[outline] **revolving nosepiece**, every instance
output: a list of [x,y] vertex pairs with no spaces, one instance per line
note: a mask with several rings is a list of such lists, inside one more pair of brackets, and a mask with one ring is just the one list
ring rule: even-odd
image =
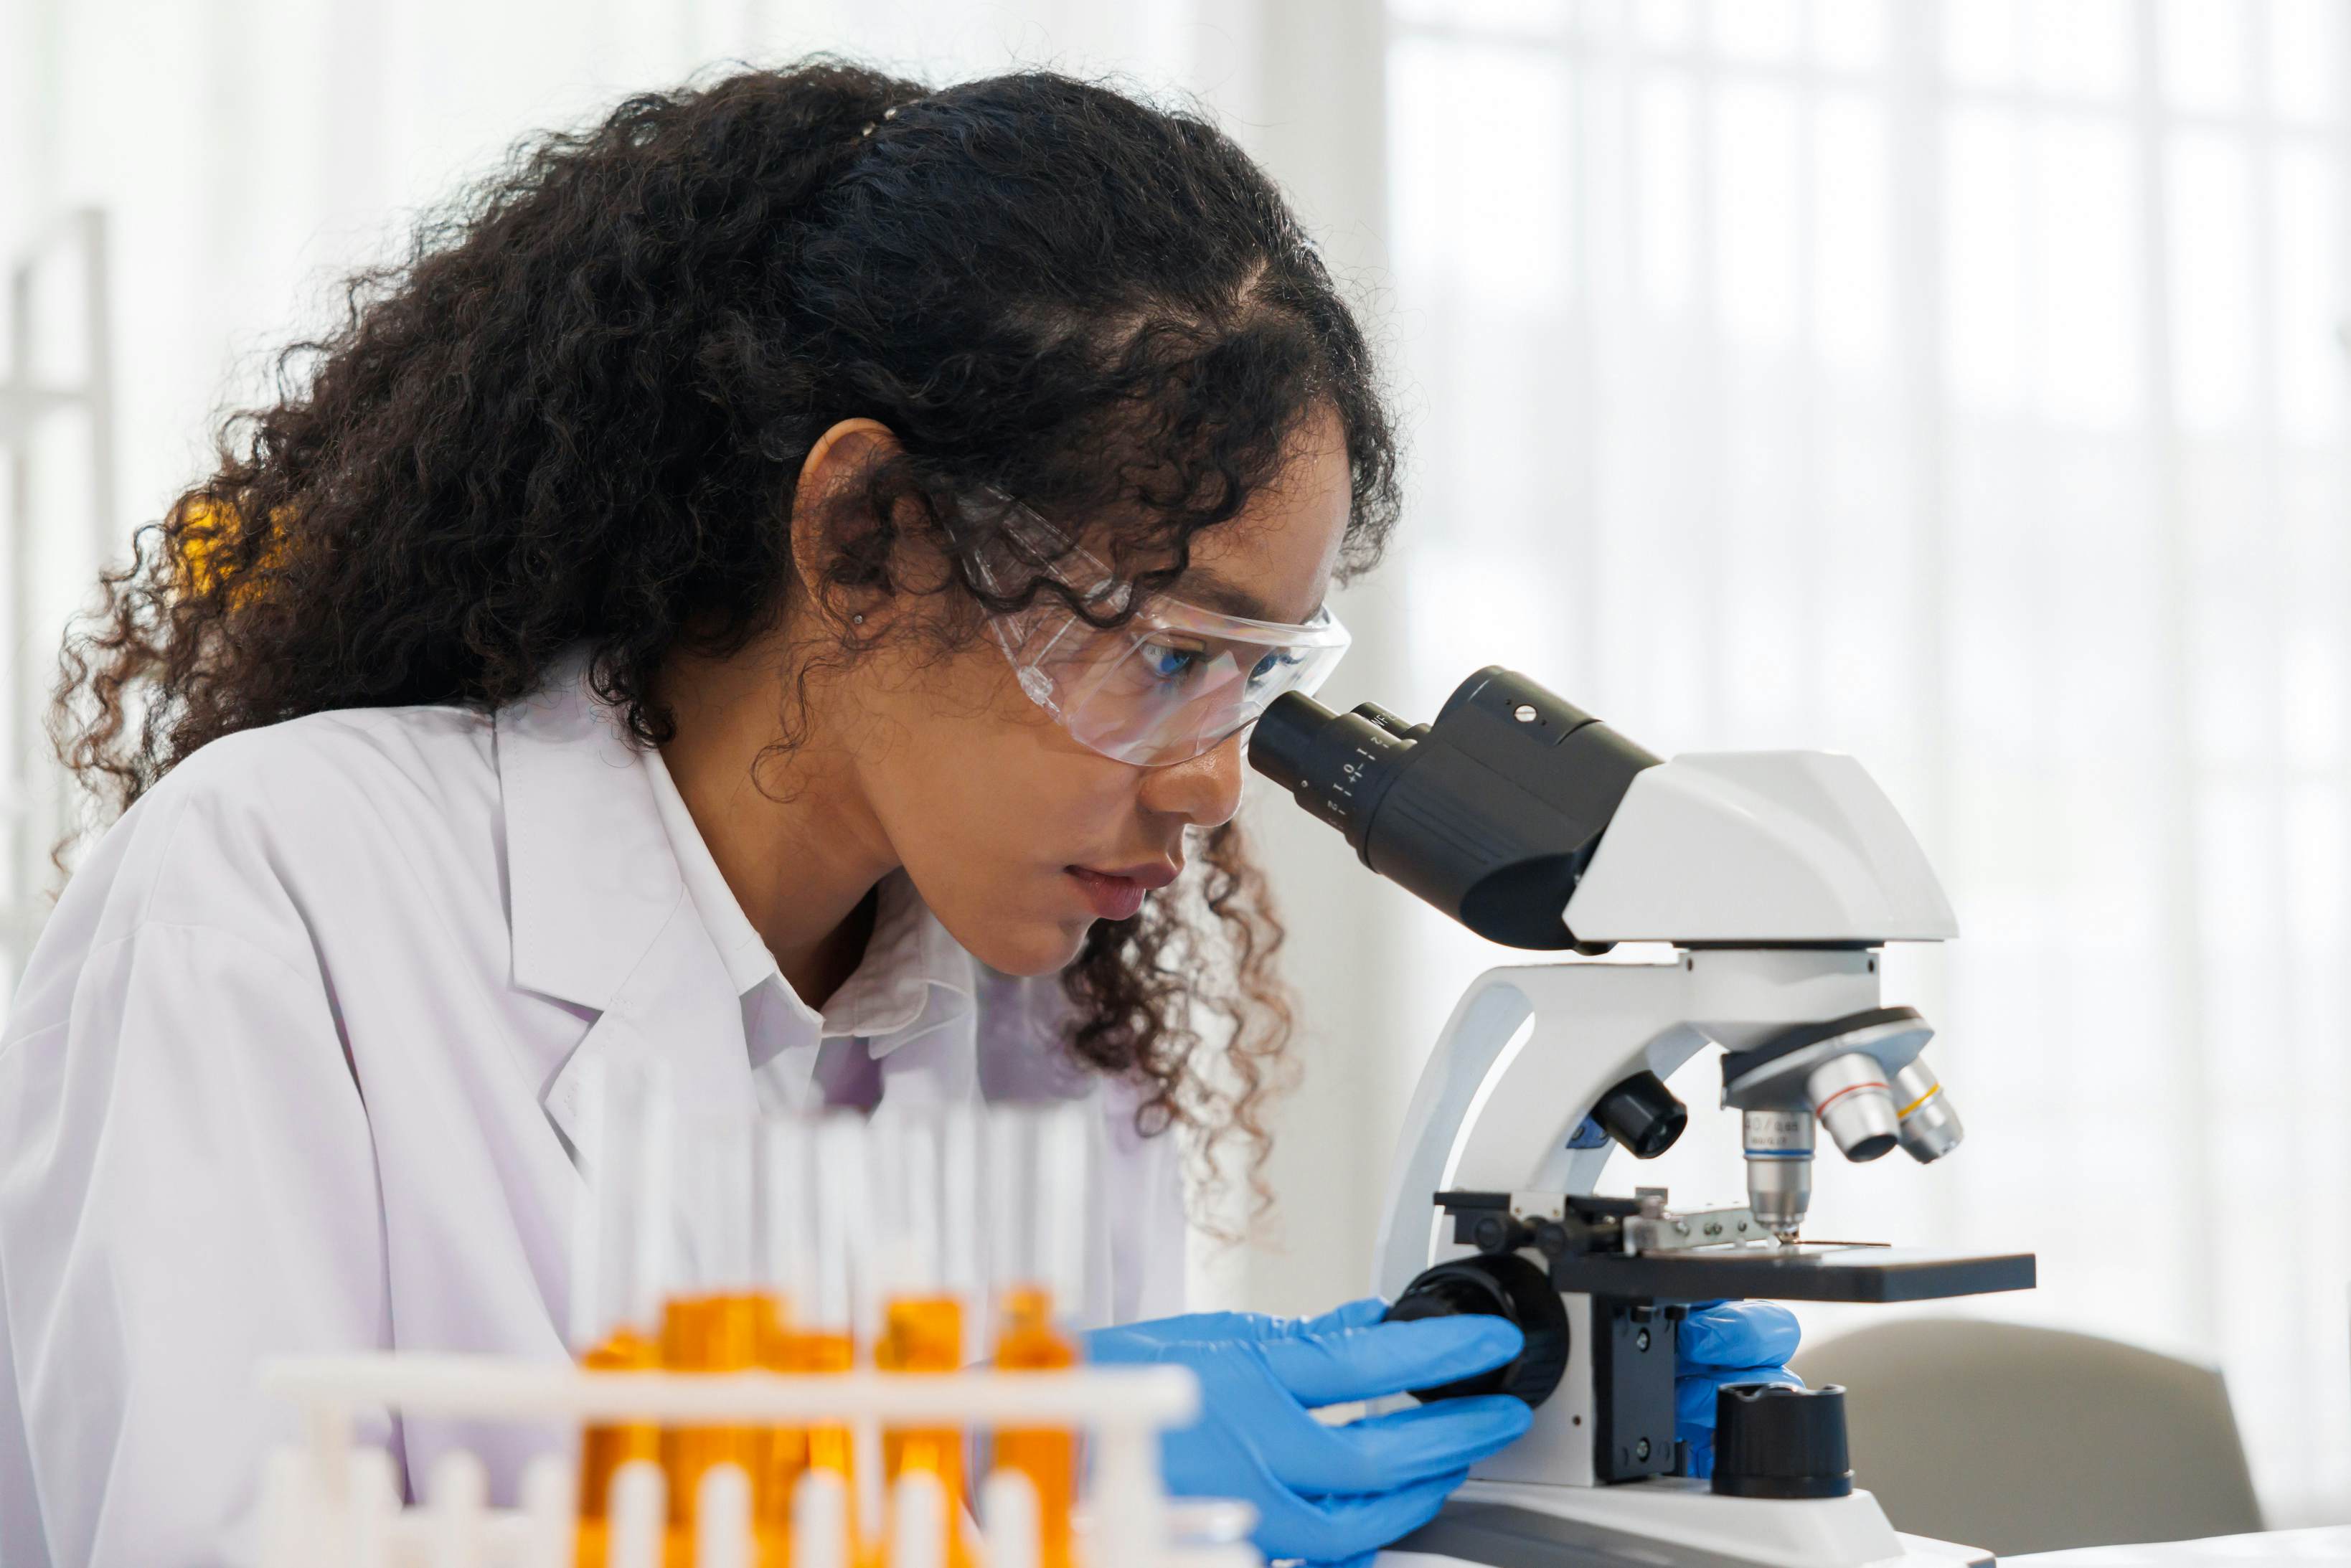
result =
[[1891,1083],[1898,1105],[1900,1141],[1906,1151],[1921,1163],[1930,1163],[1953,1150],[1964,1138],[1964,1126],[1933,1071],[1919,1056],[1896,1072]]
[[1758,1222],[1786,1244],[1794,1241],[1809,1209],[1814,1143],[1813,1117],[1806,1107],[1745,1110],[1741,1114],[1750,1207]]

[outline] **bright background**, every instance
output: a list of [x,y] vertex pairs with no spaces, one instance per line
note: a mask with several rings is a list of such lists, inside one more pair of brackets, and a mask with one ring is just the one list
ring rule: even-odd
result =
[[[2041,1290],[1963,1308],[2102,1332],[2220,1362],[2228,1374],[2273,1524],[2351,1518],[2351,1160],[2345,977],[2351,972],[2351,538],[2346,530],[2346,195],[2351,192],[2351,12],[2327,0],[1157,0],[1150,5],[886,0],[0,0],[0,242],[48,245],[26,285],[20,382],[78,389],[93,367],[68,212],[98,206],[110,233],[112,451],[94,454],[78,405],[15,423],[4,554],[16,941],[35,923],[52,809],[20,692],[46,686],[59,620],[107,553],[202,467],[210,412],[256,389],[267,351],[327,310],[332,280],[519,136],[723,61],[832,47],[942,79],[1019,61],[1197,94],[1286,183],[1361,294],[1409,414],[1415,447],[1407,524],[1387,568],[1343,602],[1360,647],[1327,695],[1426,716],[1462,674],[1497,660],[1525,669],[1658,751],[1801,745],[1857,753],[1906,810],[1950,886],[1966,940],[1894,961],[1889,995],[1926,1008],[1971,1143],[1940,1166],[1822,1165],[1818,1231],[2041,1252]],[[1342,844],[1279,801],[1261,801],[1307,1003],[1306,1086],[1282,1115],[1277,1224],[1253,1246],[1203,1254],[1202,1291],[1282,1310],[1317,1307],[1361,1290],[1391,1140],[1420,1061],[1457,992],[1500,955],[1354,868]],[[1729,1122],[1704,1112],[1660,1174],[1687,1200],[1739,1192]]]

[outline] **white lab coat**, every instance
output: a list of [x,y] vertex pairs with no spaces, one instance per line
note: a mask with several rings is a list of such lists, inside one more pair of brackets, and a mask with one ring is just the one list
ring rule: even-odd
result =
[[[539,698],[489,716],[436,707],[331,712],[220,739],[183,763],[108,832],[69,885],[29,962],[0,1047],[0,1568],[248,1561],[261,1457],[291,1426],[253,1386],[256,1362],[277,1353],[407,1347],[553,1359],[567,1354],[569,1243],[586,1185],[575,1161],[581,1069],[621,1051],[660,1051],[684,1094],[748,1103],[807,1083],[819,1051],[867,1051],[883,1099],[1089,1093],[1100,1106],[1107,1157],[1093,1243],[1096,1316],[1126,1320],[1178,1309],[1186,1246],[1174,1140],[1134,1137],[1129,1096],[1071,1073],[1053,1040],[1059,987],[982,970],[901,887],[876,928],[895,931],[893,972],[854,976],[820,1048],[812,1016],[739,951],[741,918],[698,841],[674,841],[650,757],[626,745],[572,666]],[[559,1433],[417,1419],[374,1427],[418,1484],[454,1445],[482,1454],[500,1490]],[[704,910],[717,896],[732,915],[724,951]]]

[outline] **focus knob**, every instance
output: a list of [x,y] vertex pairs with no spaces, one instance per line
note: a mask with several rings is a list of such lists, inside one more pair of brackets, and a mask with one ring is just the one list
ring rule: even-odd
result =
[[1526,1343],[1520,1354],[1502,1366],[1471,1377],[1413,1392],[1422,1402],[1498,1393],[1517,1396],[1531,1406],[1541,1405],[1556,1388],[1565,1370],[1569,1350],[1569,1324],[1564,1306],[1544,1270],[1515,1253],[1495,1253],[1458,1260],[1432,1267],[1416,1277],[1384,1315],[1384,1321],[1403,1322],[1468,1313],[1500,1316],[1520,1327]]
[[1729,1496],[1773,1499],[1818,1499],[1848,1496],[1853,1490],[1842,1387],[1832,1384],[1811,1389],[1758,1383],[1724,1385],[1718,1390],[1713,1491]]
[[1593,1108],[1593,1115],[1612,1138],[1637,1158],[1647,1160],[1666,1153],[1687,1128],[1687,1110],[1654,1073],[1645,1071],[1627,1077],[1602,1096]]

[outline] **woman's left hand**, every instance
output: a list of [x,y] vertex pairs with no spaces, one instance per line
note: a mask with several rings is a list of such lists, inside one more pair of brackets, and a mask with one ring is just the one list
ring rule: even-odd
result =
[[1768,1301],[1736,1301],[1695,1304],[1679,1328],[1676,1383],[1677,1437],[1688,1445],[1688,1474],[1698,1479],[1711,1476],[1714,1463],[1713,1443],[1718,1388],[1727,1385],[1767,1382],[1801,1387],[1802,1382],[1783,1364],[1798,1347],[1801,1333],[1797,1319],[1785,1307]]

